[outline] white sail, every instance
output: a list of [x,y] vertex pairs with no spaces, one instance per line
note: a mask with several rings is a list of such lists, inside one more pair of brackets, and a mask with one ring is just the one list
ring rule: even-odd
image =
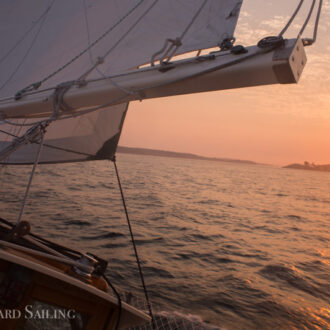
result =
[[[42,152],[40,156],[39,163],[53,163],[81,161],[99,159],[111,159],[115,154],[126,113],[128,104],[121,104],[116,106],[108,107],[99,111],[93,112],[80,117],[61,120],[52,123],[47,129],[43,146]],[[38,150],[39,145],[36,143],[29,143],[20,147],[7,158],[3,162],[7,164],[30,164],[34,163]],[[23,129],[6,124],[0,125],[0,150],[4,149],[10,145],[13,137],[23,134]]]
[[[96,0],[72,0],[68,1],[42,0],[19,1],[3,0],[0,5],[0,36],[2,44],[0,50],[0,99],[14,95],[31,84],[40,89],[56,86],[68,81],[75,81],[85,75],[89,80],[132,69],[140,65],[166,56],[166,50],[162,50],[166,42],[170,48],[168,55],[178,54],[219,45],[226,39],[232,39],[242,1],[238,0]],[[116,149],[127,107],[127,103],[113,106],[79,117],[52,122],[47,129],[45,144],[39,162],[57,162],[78,161],[99,158],[111,158]],[[16,164],[33,163],[39,146],[35,143],[21,146],[7,158],[6,162]],[[19,128],[19,135],[12,134],[9,125],[3,122],[0,126],[0,151],[10,146],[15,137],[24,134],[26,126]],[[31,122],[42,119],[38,114],[39,118],[27,119]]]
[[[40,0],[18,1],[2,0],[0,6],[0,38],[1,42],[0,57],[0,96],[11,96],[28,85],[41,81],[58,70],[51,78],[43,82],[42,87],[55,86],[60,83],[77,79],[95,63],[99,57],[104,58],[104,63],[91,73],[88,78],[98,77],[138,66],[151,60],[152,56],[162,48],[166,40],[180,38],[182,44],[177,50],[177,54],[218,45],[226,38],[232,38],[242,1],[236,0],[100,0],[72,0],[68,1]],[[60,69],[72,60],[74,60],[62,70]],[[83,51],[87,51],[79,56]]]

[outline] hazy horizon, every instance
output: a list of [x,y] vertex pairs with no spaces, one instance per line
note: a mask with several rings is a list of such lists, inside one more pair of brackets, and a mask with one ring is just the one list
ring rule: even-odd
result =
[[[289,165],[293,163],[274,164],[270,163],[258,162],[252,159],[238,158],[233,158],[217,156],[207,156],[196,153],[194,153],[183,151],[176,151],[165,149],[160,149],[141,147],[132,146],[124,145],[121,144],[117,146],[121,148],[140,149],[144,149],[163,152],[188,154],[199,157],[205,157],[207,161],[207,158],[213,158],[221,160],[222,159],[227,160],[252,162],[259,165],[281,166]],[[304,161],[299,163],[299,164],[303,164],[306,160],[308,163],[315,163],[315,165],[330,165],[330,163],[316,163],[307,159]],[[172,157],[170,156],[164,156],[167,157]],[[120,151],[116,151],[119,152],[120,154]]]

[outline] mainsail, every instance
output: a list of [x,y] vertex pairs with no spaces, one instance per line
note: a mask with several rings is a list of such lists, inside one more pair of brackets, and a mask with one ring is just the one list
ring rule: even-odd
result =
[[[24,92],[55,87],[66,82],[109,77],[109,75],[134,69],[143,64],[192,51],[221,45],[227,40],[232,40],[242,1],[238,0],[106,0],[93,0],[47,1],[43,0],[17,1],[5,0],[1,2],[0,20],[0,36],[2,43],[0,54],[0,98],[16,96],[24,98]],[[95,159],[111,158],[115,152],[125,116],[128,104],[111,105],[111,98],[109,105],[95,112],[82,116],[59,120],[52,120],[47,130],[40,162],[62,162]],[[31,163],[34,159],[38,143],[31,143],[20,147],[4,161],[11,163]],[[10,138],[16,138],[12,123],[3,121],[0,126],[1,140],[6,142],[0,144],[1,150],[11,144]],[[48,119],[40,117],[27,120],[23,124]],[[22,126],[20,131],[21,135],[28,126]],[[109,79],[108,84],[116,84]]]

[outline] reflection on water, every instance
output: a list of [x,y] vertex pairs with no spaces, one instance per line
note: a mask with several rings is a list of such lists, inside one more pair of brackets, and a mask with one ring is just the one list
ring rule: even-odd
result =
[[[174,310],[178,313],[195,315],[205,321],[231,329],[262,328],[329,328],[329,286],[328,222],[330,218],[330,173],[290,170],[263,166],[130,155],[118,155],[118,165],[148,286],[153,304],[168,314]],[[35,232],[73,247],[95,253],[109,260],[109,276],[118,286],[136,295],[142,294],[112,163],[105,161],[60,165],[40,166],[34,181],[23,218],[30,221]],[[28,177],[29,167],[6,168],[1,193],[2,217],[15,221]]]

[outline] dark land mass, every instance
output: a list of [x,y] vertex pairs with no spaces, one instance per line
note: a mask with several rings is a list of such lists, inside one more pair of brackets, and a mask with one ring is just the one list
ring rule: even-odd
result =
[[303,163],[305,164],[292,164],[285,166],[284,167],[284,168],[297,169],[308,170],[319,171],[330,172],[330,164],[321,165],[317,165],[313,163],[305,162]]
[[206,157],[201,156],[189,153],[184,153],[168,151],[157,150],[153,149],[139,148],[135,148],[119,146],[118,145],[117,152],[121,153],[132,154],[146,155],[166,157],[179,158],[191,159],[200,160],[206,160],[226,162],[231,162],[249,164],[258,164],[254,162],[247,160],[241,160],[224,158]]

